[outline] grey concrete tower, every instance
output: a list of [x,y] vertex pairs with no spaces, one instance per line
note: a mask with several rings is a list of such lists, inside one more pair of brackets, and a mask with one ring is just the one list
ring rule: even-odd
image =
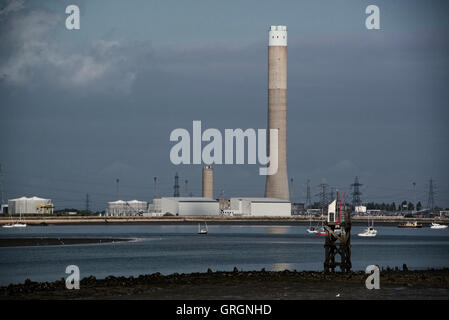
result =
[[204,166],[202,172],[202,197],[214,199],[214,191],[213,172],[213,168],[210,166]]
[[[268,61],[268,129],[278,129],[278,170],[276,174],[272,175],[267,175],[265,191],[265,197],[284,199],[289,201],[289,191],[287,173],[287,159],[286,155],[287,149],[287,126],[287,119],[286,115],[287,111],[287,30],[286,26],[271,26],[269,30]],[[270,140],[268,136],[268,151],[270,155]]]

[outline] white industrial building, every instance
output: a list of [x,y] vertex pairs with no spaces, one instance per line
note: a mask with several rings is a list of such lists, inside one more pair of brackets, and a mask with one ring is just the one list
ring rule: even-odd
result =
[[262,197],[258,198],[231,198],[230,203],[230,210],[226,210],[223,214],[228,214],[236,216],[291,216],[291,203],[287,200],[280,199],[274,198],[269,198]]
[[148,211],[148,203],[145,201],[132,200],[130,201],[116,200],[118,201],[108,202],[108,207],[106,211],[106,216],[131,216],[140,215]]
[[10,215],[31,214],[35,214],[52,213],[54,207],[50,199],[45,199],[34,196],[29,198],[27,197],[23,197],[15,199],[8,199],[8,212]]
[[215,200],[210,198],[200,197],[163,197],[154,199],[152,204],[150,204],[149,209],[149,215],[156,216],[161,216],[167,213],[180,216],[211,216],[219,214],[219,202]]
[[366,206],[358,205],[360,206],[355,206],[355,213],[359,213],[364,214],[368,211],[367,210]]

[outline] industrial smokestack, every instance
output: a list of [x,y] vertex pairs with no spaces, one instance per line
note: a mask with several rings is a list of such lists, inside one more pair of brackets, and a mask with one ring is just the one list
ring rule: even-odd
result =
[[[269,32],[268,59],[268,129],[278,129],[278,170],[276,174],[272,175],[268,175],[266,180],[265,197],[284,199],[289,201],[289,189],[287,175],[287,164],[286,151],[287,147],[286,134],[286,124],[287,120],[286,116],[287,108],[287,30],[286,26],[271,26]],[[268,151],[271,157],[270,150],[270,142],[268,142]],[[267,141],[270,141],[269,136]]]
[[202,196],[206,198],[210,198],[212,199],[214,198],[213,185],[213,168],[210,166],[204,166],[202,172]]

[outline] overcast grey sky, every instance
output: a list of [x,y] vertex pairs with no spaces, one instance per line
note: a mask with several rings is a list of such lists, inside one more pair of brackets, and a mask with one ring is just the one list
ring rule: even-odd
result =
[[[265,128],[267,119],[267,56],[268,26],[273,25],[288,25],[288,173],[293,179],[293,201],[305,201],[305,179],[311,179],[314,194],[319,192],[316,186],[324,180],[329,184],[346,192],[357,174],[362,184],[363,201],[386,202],[412,200],[412,182],[417,183],[417,198],[425,203],[428,180],[434,178],[437,188],[436,205],[449,207],[449,90],[449,25],[447,1],[390,0],[220,1],[201,0],[179,1],[59,1],[19,1],[0,1],[0,162],[3,166],[3,184],[8,196],[34,195],[52,198],[57,206],[83,208],[86,192],[90,195],[92,209],[104,209],[107,201],[115,200],[115,179],[120,178],[121,199],[150,200],[153,194],[153,177],[158,175],[160,194],[173,195],[173,174],[180,173],[181,195],[187,178],[189,191],[198,196],[201,192],[201,165],[174,166],[169,161],[170,131],[179,127],[191,130],[192,120],[201,120],[204,128]],[[265,178],[258,175],[258,165],[221,165],[215,167],[215,194],[224,189],[225,196],[263,196]],[[65,7],[70,4],[78,4],[81,12],[81,30],[69,31],[65,28]],[[365,7],[371,4],[379,5],[382,30],[366,30],[365,25]]]

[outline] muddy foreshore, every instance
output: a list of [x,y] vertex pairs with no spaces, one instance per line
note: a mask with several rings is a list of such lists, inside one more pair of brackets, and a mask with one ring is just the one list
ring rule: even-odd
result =
[[394,269],[382,270],[380,276],[380,290],[368,290],[365,286],[366,275],[362,270],[348,273],[331,273],[304,271],[285,271],[273,272],[264,270],[243,272],[236,269],[232,272],[213,272],[209,270],[205,273],[178,274],[164,275],[158,273],[133,277],[120,277],[110,276],[103,279],[97,279],[92,276],[80,280],[80,290],[71,290],[65,289],[65,279],[53,282],[34,282],[27,280],[22,284],[0,287],[0,299],[148,299],[293,299],[449,299],[449,269],[411,271]]

